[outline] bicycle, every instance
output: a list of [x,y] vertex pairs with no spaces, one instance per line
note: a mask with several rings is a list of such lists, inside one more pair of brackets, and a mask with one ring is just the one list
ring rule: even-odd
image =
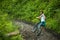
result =
[[36,35],[37,36],[39,36],[41,34],[41,30],[42,31],[40,22],[38,23],[34,26],[33,31]]

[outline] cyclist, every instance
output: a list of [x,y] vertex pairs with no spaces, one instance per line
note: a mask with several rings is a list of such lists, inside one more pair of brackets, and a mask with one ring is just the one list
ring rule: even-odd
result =
[[[46,18],[42,10],[40,12],[41,15],[35,18],[41,19],[40,20],[42,21],[36,24],[34,29],[33,30],[34,33],[38,28],[40,34],[40,27],[44,32],[45,30],[45,20]],[[38,33],[37,35],[39,35]]]

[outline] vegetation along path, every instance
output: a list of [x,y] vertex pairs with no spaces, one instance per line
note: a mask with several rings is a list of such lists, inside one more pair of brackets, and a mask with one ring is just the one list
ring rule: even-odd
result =
[[31,30],[33,29],[33,26],[20,21],[15,21],[15,25],[22,27],[19,29],[22,36],[23,36],[24,40],[59,40],[50,33],[48,32],[43,32],[41,33],[45,33],[40,35],[41,36],[36,36],[35,33],[34,34]]

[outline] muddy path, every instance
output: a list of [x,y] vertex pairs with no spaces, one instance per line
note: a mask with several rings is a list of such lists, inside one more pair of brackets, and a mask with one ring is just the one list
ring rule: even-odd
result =
[[20,29],[19,29],[22,36],[23,36],[24,40],[59,40],[50,33],[48,32],[41,32],[44,33],[39,36],[36,36],[35,33],[32,32],[33,26],[25,23],[23,22],[17,21],[13,22],[16,24],[14,25],[20,26]]

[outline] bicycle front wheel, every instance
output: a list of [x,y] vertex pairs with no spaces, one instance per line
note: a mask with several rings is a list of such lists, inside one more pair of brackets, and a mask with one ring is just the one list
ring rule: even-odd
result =
[[36,36],[40,36],[42,30],[40,29],[39,29],[35,32]]

